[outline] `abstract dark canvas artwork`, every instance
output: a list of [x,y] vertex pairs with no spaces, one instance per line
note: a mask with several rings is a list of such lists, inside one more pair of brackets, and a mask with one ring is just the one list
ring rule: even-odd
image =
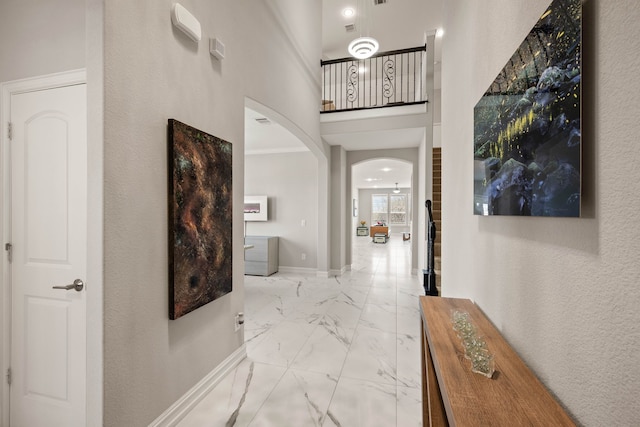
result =
[[176,319],[232,291],[232,144],[175,120],[170,119],[168,125],[169,199],[169,315],[171,319]]
[[580,216],[581,184],[581,37],[582,13],[581,0],[554,0],[485,93],[474,109],[474,215],[509,215],[575,217]]

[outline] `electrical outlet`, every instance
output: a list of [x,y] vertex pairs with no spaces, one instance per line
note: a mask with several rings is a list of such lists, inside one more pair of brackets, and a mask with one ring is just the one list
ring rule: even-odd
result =
[[240,312],[236,314],[234,318],[235,322],[234,321],[235,327],[235,332],[237,332],[241,327],[244,323],[244,313],[242,312]]
[[306,260],[306,253],[302,253],[301,256],[301,260]]

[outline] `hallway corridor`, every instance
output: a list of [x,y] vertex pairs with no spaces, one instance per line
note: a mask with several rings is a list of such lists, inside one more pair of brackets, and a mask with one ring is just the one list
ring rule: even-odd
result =
[[270,277],[245,276],[245,339],[248,357],[232,372],[180,422],[179,427],[226,426],[262,426],[285,427],[323,426],[362,427],[421,426],[420,319],[417,296],[424,293],[417,277],[411,275],[411,245],[397,233],[385,244],[374,244],[369,237],[354,238],[353,269],[341,277],[321,278],[309,274],[277,273]]

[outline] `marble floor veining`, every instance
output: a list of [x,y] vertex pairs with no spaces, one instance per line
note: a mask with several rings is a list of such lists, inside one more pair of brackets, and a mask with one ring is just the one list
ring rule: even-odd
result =
[[411,241],[403,241],[398,234],[384,244],[374,244],[368,236],[355,239],[352,270],[339,277],[319,278],[314,274],[278,273],[269,277],[245,276],[245,319],[244,334],[248,357],[227,376],[179,423],[179,427],[224,426],[229,427],[251,426],[295,427],[314,426],[357,427],[421,426],[420,314],[418,308],[418,295],[425,294],[416,275],[411,275]]

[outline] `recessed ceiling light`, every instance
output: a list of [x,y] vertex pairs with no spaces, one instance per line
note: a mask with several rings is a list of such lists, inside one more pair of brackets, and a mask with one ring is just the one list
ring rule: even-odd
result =
[[386,167],[382,169],[382,171],[387,172],[391,171],[391,168]]
[[342,11],[342,15],[345,17],[351,17],[355,15],[355,13],[354,9],[350,8],[346,8]]
[[440,29],[437,29],[435,36],[439,38],[443,37],[444,31],[442,28],[438,28]]

